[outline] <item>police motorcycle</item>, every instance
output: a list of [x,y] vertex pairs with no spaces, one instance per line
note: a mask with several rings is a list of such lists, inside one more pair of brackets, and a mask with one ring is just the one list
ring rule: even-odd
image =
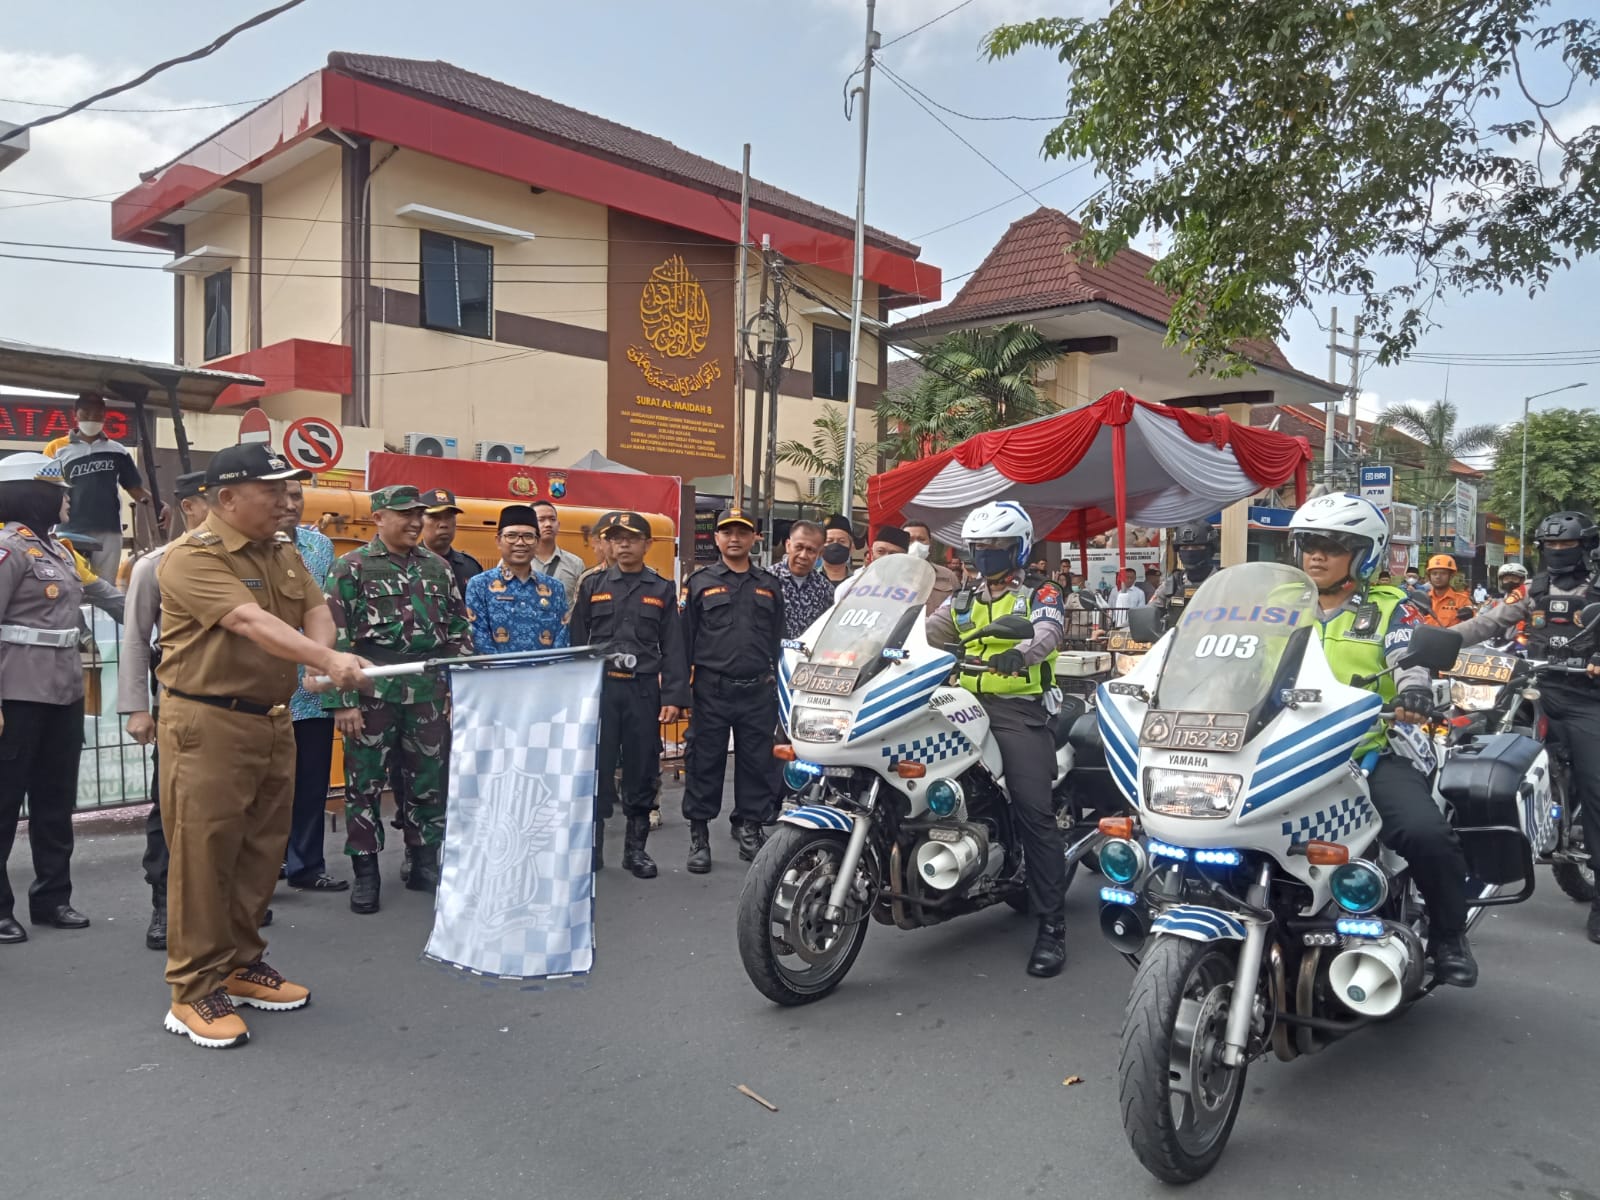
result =
[[[929,926],[1001,903],[1026,912],[1026,870],[1006,793],[1000,754],[983,707],[971,693],[953,684],[957,671],[988,670],[926,640],[923,616],[936,577],[928,563],[907,554],[877,558],[841,588],[834,606],[797,640],[786,642],[779,673],[780,714],[793,744],[776,747],[789,793],[777,824],[747,874],[738,905],[738,941],[742,963],[758,991],[777,1004],[791,1006],[817,1001],[838,986],[860,954],[870,920],[908,930]],[[1061,797],[1073,765],[1072,736],[1092,738],[1095,719],[1069,707],[1055,718],[1055,791]],[[1101,840],[1098,811],[1078,813],[1067,836],[1068,875]],[[987,637],[1027,639],[1033,630],[1027,618],[1010,614],[964,637],[965,643]]]
[[1509,739],[1533,739],[1543,746],[1527,765],[1522,786],[1529,797],[1527,833],[1537,864],[1551,866],[1556,885],[1577,903],[1592,903],[1596,897],[1596,871],[1584,834],[1581,805],[1570,788],[1571,756],[1560,738],[1551,739],[1539,681],[1561,675],[1587,676],[1583,658],[1592,651],[1600,625],[1600,603],[1585,606],[1578,621],[1581,631],[1561,648],[1569,657],[1561,661],[1531,659],[1506,647],[1465,649],[1435,689],[1447,693],[1452,715],[1441,743],[1444,755],[1482,756]]
[[[1431,989],[1426,909],[1402,859],[1383,847],[1366,777],[1375,760],[1353,762],[1351,753],[1382,714],[1380,696],[1336,680],[1316,635],[1317,589],[1296,567],[1254,562],[1221,570],[1204,583],[1176,628],[1166,633],[1134,673],[1101,685],[1098,712],[1108,765],[1136,815],[1101,821],[1102,930],[1137,967],[1120,1035],[1120,1101],[1125,1132],[1140,1163],[1164,1182],[1180,1183],[1202,1178],[1220,1158],[1237,1117],[1249,1064],[1270,1053],[1285,1061],[1313,1053],[1370,1023],[1395,1015]],[[1459,809],[1457,827],[1476,875],[1484,879],[1468,915],[1475,922],[1487,904],[1520,901],[1531,891],[1528,798],[1521,789],[1531,738],[1472,761],[1457,755],[1441,769],[1440,790]],[[1404,664],[1441,670],[1456,662],[1461,639],[1447,630],[1416,629]],[[1133,613],[1135,629],[1154,637],[1156,615],[1149,609]],[[1499,894],[1514,874],[1525,884],[1517,895]],[[1469,829],[1458,821],[1467,809],[1483,824]],[[1420,742],[1395,737],[1396,753]]]

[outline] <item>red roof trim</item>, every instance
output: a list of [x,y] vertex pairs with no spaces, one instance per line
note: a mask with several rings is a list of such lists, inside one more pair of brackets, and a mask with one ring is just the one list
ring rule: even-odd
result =
[[311,391],[337,395],[350,394],[352,382],[353,360],[351,348],[344,345],[301,339],[289,339],[206,365],[207,369],[256,375],[264,381],[264,386],[231,385],[220,394],[214,406],[218,409],[241,406],[295,390]]

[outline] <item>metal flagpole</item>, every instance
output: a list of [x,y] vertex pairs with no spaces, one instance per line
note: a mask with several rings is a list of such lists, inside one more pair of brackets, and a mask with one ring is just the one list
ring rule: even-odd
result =
[[744,506],[743,488],[745,451],[744,430],[745,392],[744,384],[745,334],[747,298],[747,249],[749,241],[750,181],[751,145],[747,143],[743,145],[743,154],[739,240],[736,278],[733,380],[734,384],[732,491],[731,505],[741,512]]
[[846,400],[846,428],[841,489],[843,516],[853,521],[856,438],[855,421],[857,402],[861,328],[863,315],[865,212],[869,111],[873,56],[881,41],[874,28],[875,0],[867,0],[867,16],[862,84],[858,90],[861,99],[857,201],[856,207],[847,395]]
[[[632,670],[636,665],[636,657],[627,653],[610,654],[604,645],[585,645],[576,647],[556,648],[500,654],[484,654],[435,658],[411,663],[376,665],[365,668],[362,674],[373,679],[420,674],[432,670],[457,666],[508,666],[540,661],[598,655],[602,655],[620,670]],[[332,683],[327,675],[312,676],[307,682],[321,687]]]

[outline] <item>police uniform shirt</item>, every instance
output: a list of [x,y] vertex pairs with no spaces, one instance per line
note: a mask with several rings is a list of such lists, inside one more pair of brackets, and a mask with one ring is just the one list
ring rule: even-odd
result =
[[459,588],[464,597],[467,585],[471,579],[485,571],[482,564],[474,557],[453,547],[443,556],[449,566]]
[[[1546,628],[1550,609],[1556,602],[1565,604],[1567,614],[1575,618],[1590,601],[1590,592],[1596,581],[1587,578],[1574,585],[1559,585],[1552,581],[1547,581],[1548,592],[1545,596],[1542,609],[1531,598],[1532,581],[1518,589],[1517,598],[1511,599],[1487,612],[1456,624],[1450,630],[1462,637],[1463,646],[1472,646],[1511,629],[1525,621],[1529,630]],[[1562,656],[1553,646],[1549,653],[1551,658],[1558,659]]]
[[327,604],[317,582],[310,580],[294,543],[285,535],[255,543],[213,513],[203,527],[170,547],[158,570],[161,589],[161,659],[156,676],[163,687],[192,695],[236,698],[268,706],[287,703],[297,685],[297,665],[266,653],[250,639],[221,628],[221,619],[245,603],[254,602],[293,628],[303,628],[307,613]]
[[[1019,599],[1012,612],[1027,616],[1033,627],[1033,637],[1017,647],[1029,667],[1043,661],[1059,649],[1064,636],[1064,612],[1062,592],[1058,584],[1047,582],[1031,590],[1024,584],[1010,585],[991,600],[987,583],[978,585],[971,593],[974,603],[986,603],[992,606],[1008,591]],[[934,647],[959,642],[954,606],[965,593],[959,591],[925,619],[925,635]]]
[[[78,632],[83,586],[64,546],[52,539],[42,538],[21,523],[9,522],[0,531],[0,624],[43,630]],[[0,699],[61,705],[71,703],[83,697],[83,670],[75,635],[63,648],[0,642]]]
[[566,647],[570,644],[567,622],[568,600],[561,581],[533,570],[525,581],[503,564],[474,577],[468,584],[466,602],[474,647],[478,654],[507,653]]
[[[1424,613],[1410,600],[1401,600],[1390,613],[1387,623],[1379,628],[1381,614],[1375,604],[1369,605],[1362,592],[1357,591],[1336,609],[1329,611],[1319,608],[1317,614],[1320,628],[1324,628],[1343,613],[1354,612],[1357,619],[1343,637],[1347,639],[1360,638],[1382,643],[1384,664],[1388,667],[1397,668],[1408,649],[1413,631],[1424,623]],[[1397,690],[1413,687],[1428,688],[1430,678],[1428,669],[1418,666],[1396,669],[1393,679]]]
[[631,653],[636,657],[635,675],[646,677],[661,675],[662,704],[683,708],[689,704],[687,669],[672,584],[647,567],[630,574],[615,566],[591,573],[580,582],[571,624],[575,644],[605,644],[614,653]]
[[751,565],[745,572],[736,571],[719,561],[695,572],[688,581],[684,614],[685,653],[690,666],[735,679],[753,679],[775,672],[784,631],[784,610],[780,581],[766,570]]
[[151,711],[149,676],[153,649],[158,639],[161,598],[158,568],[171,544],[166,543],[136,560],[130,572],[126,600],[125,618],[117,674],[119,715]]

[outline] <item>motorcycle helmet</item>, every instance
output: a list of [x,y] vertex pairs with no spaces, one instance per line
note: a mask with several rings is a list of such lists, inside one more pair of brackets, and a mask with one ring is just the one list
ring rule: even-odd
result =
[[[1600,545],[1600,531],[1586,514],[1575,511],[1563,511],[1546,516],[1537,526],[1533,539],[1540,547],[1542,564],[1549,573],[1558,577],[1582,576],[1586,561]],[[1546,546],[1547,541],[1575,541],[1579,544],[1574,548],[1552,549]]]
[[1220,544],[1217,532],[1208,522],[1187,522],[1172,529],[1171,539],[1181,566],[1186,570],[1198,570],[1209,566],[1218,549]]
[[1431,557],[1428,562],[1426,570],[1430,571],[1443,569],[1455,573],[1458,568],[1454,559],[1451,555],[1439,554]]
[[1351,494],[1330,494],[1309,501],[1294,513],[1289,526],[1291,551],[1297,563],[1304,557],[1303,538],[1313,534],[1330,538],[1351,551],[1351,556],[1350,575],[1359,581],[1369,581],[1376,576],[1385,560],[1389,537],[1388,525],[1381,511],[1368,500]]
[[1515,577],[1522,580],[1526,579],[1528,575],[1527,569],[1520,562],[1513,560],[1502,564],[1498,572],[1498,578],[1503,580],[1509,577]]
[[[975,568],[986,578],[994,578],[1026,565],[1033,542],[1033,522],[1021,505],[1012,501],[996,501],[972,510],[963,521],[960,534],[971,550]],[[975,541],[1001,540],[1015,543],[1003,549],[973,547]]]

